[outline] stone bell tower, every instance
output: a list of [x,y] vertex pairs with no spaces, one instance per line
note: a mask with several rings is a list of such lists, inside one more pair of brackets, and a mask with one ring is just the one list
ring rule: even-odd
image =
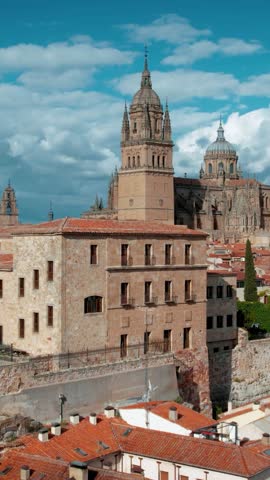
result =
[[1,202],[0,203],[0,226],[6,226],[15,225],[19,223],[18,216],[18,212],[15,193],[14,189],[10,186],[10,181],[8,185],[5,189],[3,193]]
[[145,53],[145,60],[141,80],[141,88],[134,96],[128,113],[127,107],[125,106],[122,125],[122,136],[121,147],[122,163],[118,175],[118,220],[125,220],[129,219],[161,222],[174,224],[174,190],[172,157],[173,143],[171,137],[171,127],[168,107],[167,103],[164,113],[158,96],[152,88],[151,76],[148,67],[147,53]]

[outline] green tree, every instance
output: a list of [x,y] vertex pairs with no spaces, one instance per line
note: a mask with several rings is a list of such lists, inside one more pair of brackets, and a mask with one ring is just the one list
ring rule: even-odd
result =
[[256,274],[256,272],[254,266],[253,257],[252,253],[250,240],[249,239],[246,241],[245,260],[245,276],[244,297],[245,301],[252,302],[256,302],[257,300]]

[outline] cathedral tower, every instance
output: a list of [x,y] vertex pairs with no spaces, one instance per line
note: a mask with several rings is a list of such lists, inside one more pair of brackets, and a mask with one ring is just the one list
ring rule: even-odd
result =
[[122,163],[118,175],[118,220],[132,219],[164,222],[174,224],[174,193],[172,155],[173,143],[171,137],[171,128],[169,112],[167,103],[164,114],[159,97],[152,88],[151,76],[148,67],[147,54],[145,54],[144,68],[141,79],[141,88],[134,96],[129,111],[125,105],[123,117],[121,149]]
[[0,203],[0,225],[2,226],[6,226],[15,225],[19,223],[18,218],[18,211],[16,202],[16,198],[14,189],[10,186],[10,181],[8,185],[5,189],[2,196],[2,200]]

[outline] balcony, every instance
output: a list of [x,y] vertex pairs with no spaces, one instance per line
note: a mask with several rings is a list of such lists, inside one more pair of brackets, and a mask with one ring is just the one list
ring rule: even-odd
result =
[[196,303],[196,295],[194,294],[189,294],[191,295],[186,295],[185,298],[185,302],[188,303]]
[[185,265],[194,265],[195,261],[194,263],[194,257],[191,255],[185,255]]
[[124,307],[130,307],[134,306],[135,301],[134,298],[124,295],[122,295],[121,298],[121,306]]
[[154,296],[148,296],[150,297],[145,297],[145,302],[144,300],[145,305],[149,306],[153,305],[157,305],[158,301],[158,297]]
[[175,265],[176,261],[176,260],[175,256],[165,256],[165,265]]
[[145,260],[144,264],[147,266],[151,266],[156,265],[156,257],[152,255],[145,255]]
[[165,303],[170,304],[177,304],[178,302],[178,296],[174,295],[169,295],[167,296],[166,294],[165,299]]

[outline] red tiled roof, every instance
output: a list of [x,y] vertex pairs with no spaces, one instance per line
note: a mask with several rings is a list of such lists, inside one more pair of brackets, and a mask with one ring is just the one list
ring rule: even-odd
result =
[[6,480],[20,480],[20,467],[27,465],[31,471],[30,480],[40,480],[42,474],[44,474],[43,480],[69,480],[68,464],[61,461],[39,456],[33,456],[26,453],[21,450],[15,450],[11,450],[1,456],[0,463],[0,474],[8,467],[13,467],[2,477]]
[[[130,454],[139,455],[176,463],[194,466],[205,469],[214,470],[248,477],[265,470],[270,470],[270,459],[249,449],[232,444],[196,438],[136,427],[131,427],[120,419],[115,418],[102,420],[100,419],[96,426],[89,423],[89,419],[84,419],[77,425],[70,428],[60,436],[51,438],[48,442],[43,443],[33,437],[23,437],[22,441],[25,445],[25,454],[40,456],[67,461],[75,460],[88,461],[111,453],[124,452]],[[88,455],[83,457],[73,449],[80,447]]]
[[40,224],[22,227],[16,230],[15,235],[34,234],[65,234],[88,233],[99,234],[132,235],[136,234],[145,235],[162,235],[185,236],[205,237],[209,234],[200,230],[193,230],[181,225],[172,225],[153,222],[133,221],[103,220],[105,219],[87,219],[71,218],[67,217],[67,218],[55,220],[51,222],[42,223]]
[[127,409],[137,409],[137,408],[150,410],[153,413],[169,421],[169,409],[174,406],[177,410],[178,415],[178,419],[175,423],[187,429],[192,431],[200,428],[205,427],[212,425],[216,423],[216,421],[208,417],[189,408],[175,402],[165,401],[160,401],[156,402],[155,401],[151,402],[145,402],[128,406],[122,408]]
[[6,254],[0,253],[0,270],[4,270],[11,271],[13,267],[13,255],[11,254]]

